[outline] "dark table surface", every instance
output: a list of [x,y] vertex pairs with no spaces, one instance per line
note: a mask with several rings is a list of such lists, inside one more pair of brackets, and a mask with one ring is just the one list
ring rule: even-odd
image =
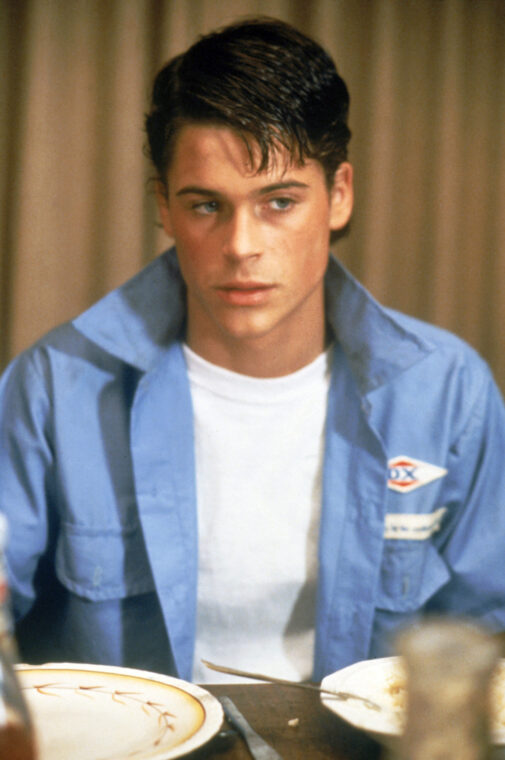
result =
[[[318,693],[282,686],[266,684],[223,684],[204,686],[208,691],[217,696],[227,696],[232,700],[253,728],[286,760],[378,760],[381,756],[380,746],[362,732],[353,728],[321,705]],[[198,751],[187,756],[188,760],[250,760],[251,756],[242,738],[237,736],[225,741],[217,737]],[[296,727],[288,723],[294,719],[298,719]]]

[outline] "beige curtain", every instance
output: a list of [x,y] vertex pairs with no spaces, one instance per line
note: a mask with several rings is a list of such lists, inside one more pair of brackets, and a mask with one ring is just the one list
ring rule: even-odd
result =
[[448,328],[467,339],[490,363],[501,386],[505,390],[505,345],[500,336],[505,325],[505,145],[505,0],[3,0],[0,4],[0,113],[1,189],[0,308],[3,364],[56,324],[77,314],[107,291],[131,276],[167,244],[158,228],[149,182],[150,169],[143,155],[143,119],[152,78],[159,65],[192,42],[197,35],[245,14],[269,14],[291,22],[320,40],[333,55],[352,92],[352,158],[356,174],[356,209],[349,236],[338,244],[337,254],[382,302]]

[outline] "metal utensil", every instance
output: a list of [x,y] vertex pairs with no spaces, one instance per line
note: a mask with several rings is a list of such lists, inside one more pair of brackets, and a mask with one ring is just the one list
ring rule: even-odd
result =
[[222,705],[226,717],[228,721],[240,734],[246,743],[251,754],[255,760],[282,760],[282,758],[250,725],[229,697],[220,697],[219,700]]
[[369,708],[378,711],[384,710],[380,705],[365,697],[355,694],[349,692],[335,691],[321,687],[315,684],[294,681],[278,678],[271,676],[235,669],[225,666],[218,665],[202,659],[201,662],[209,669],[227,674],[271,683],[316,691],[320,693],[327,694],[339,700],[345,701],[353,699],[361,702]]

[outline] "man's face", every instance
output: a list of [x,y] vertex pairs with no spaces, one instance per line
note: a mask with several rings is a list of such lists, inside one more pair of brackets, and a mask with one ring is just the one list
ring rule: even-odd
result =
[[211,361],[219,345],[236,346],[262,341],[273,349],[282,347],[284,341],[312,333],[312,328],[319,326],[324,333],[323,279],[327,265],[330,230],[341,229],[348,221],[352,206],[352,170],[348,164],[342,164],[337,172],[333,189],[328,191],[321,165],[309,159],[303,166],[289,165],[286,154],[278,151],[272,166],[262,173],[256,173],[243,140],[233,131],[225,127],[188,124],[179,133],[166,179],[167,195],[159,194],[160,209],[165,231],[175,239],[181,271],[187,287],[189,345]]

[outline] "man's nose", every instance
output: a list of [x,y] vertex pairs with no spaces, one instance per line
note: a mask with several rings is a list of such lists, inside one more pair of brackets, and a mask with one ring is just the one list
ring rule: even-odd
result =
[[261,226],[253,211],[249,209],[236,209],[230,216],[226,225],[224,244],[224,254],[230,257],[243,258],[260,255],[261,251]]

